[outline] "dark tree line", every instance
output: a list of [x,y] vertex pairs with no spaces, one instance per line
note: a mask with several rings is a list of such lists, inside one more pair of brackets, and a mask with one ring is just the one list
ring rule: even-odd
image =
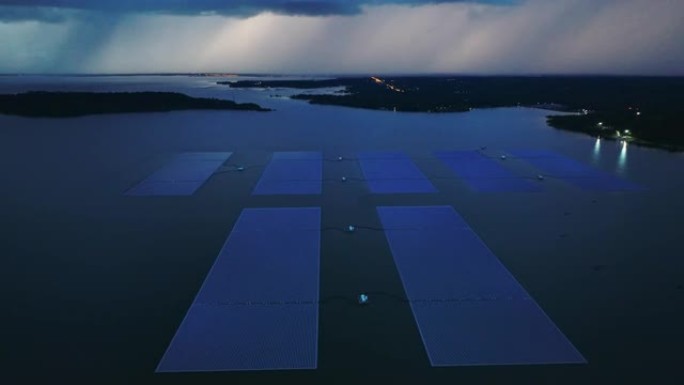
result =
[[239,104],[232,101],[204,98],[194,98],[180,93],[162,92],[108,93],[73,92],[29,92],[15,95],[0,95],[0,113],[30,117],[71,117],[100,114],[150,112],[163,112],[179,110],[242,110],[269,111],[256,104],[249,103]]

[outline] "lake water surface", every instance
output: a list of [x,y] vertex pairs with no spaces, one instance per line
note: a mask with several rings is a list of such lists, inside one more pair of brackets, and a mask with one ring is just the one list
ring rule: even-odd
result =
[[[217,78],[149,77],[0,77],[0,93],[34,90],[123,91],[179,91],[194,96],[218,97],[275,108],[275,112],[192,111],[94,116],[68,119],[32,119],[0,115],[0,210],[3,225],[0,239],[5,307],[2,369],[3,383],[66,383],[83,380],[93,384],[242,383],[375,383],[386,378],[399,383],[598,384],[637,382],[674,383],[684,381],[681,369],[684,341],[684,251],[684,155],[562,132],[545,125],[546,111],[520,108],[479,110],[458,114],[399,113],[314,105],[269,95],[288,95],[292,90],[235,90],[215,84]],[[386,295],[375,298],[371,306],[359,307],[344,301],[322,301],[320,308],[318,371],[227,373],[153,374],[158,363],[243,207],[321,206],[323,227],[341,227],[351,223],[381,227],[374,207],[385,205],[451,205],[457,210],[585,357],[587,365],[431,368],[408,304]],[[438,150],[475,150],[484,146],[486,153],[497,158],[503,151],[527,148],[549,149],[646,187],[638,192],[586,192],[554,179],[545,180],[543,193],[474,193],[431,154]],[[336,183],[341,176],[363,177],[356,161],[325,162],[322,196],[251,196],[251,192],[274,151],[321,151],[329,160],[367,150],[395,150],[407,153],[440,191],[434,194],[371,195],[363,182]],[[402,285],[383,233],[368,231],[350,235],[339,232],[322,232],[320,298],[351,297],[363,292],[379,292],[403,296]],[[174,153],[187,151],[234,151],[228,163],[248,166],[246,172],[216,174],[193,197],[124,197],[123,192],[166,163]],[[516,171],[537,175],[522,164],[511,165]]]

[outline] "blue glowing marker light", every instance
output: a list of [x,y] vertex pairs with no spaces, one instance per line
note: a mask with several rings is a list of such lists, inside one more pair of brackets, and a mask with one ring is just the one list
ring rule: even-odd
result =
[[359,294],[358,299],[359,306],[360,305],[366,305],[369,303],[369,299],[368,295],[361,293],[363,294]]
[[352,233],[356,230],[355,226],[351,225],[350,224],[347,228],[347,232]]

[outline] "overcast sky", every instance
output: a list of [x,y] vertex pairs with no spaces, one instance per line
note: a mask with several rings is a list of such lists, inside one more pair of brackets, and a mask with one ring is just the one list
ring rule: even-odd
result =
[[288,0],[0,0],[0,72],[101,73],[186,72],[315,73],[396,73],[559,74],[629,74],[684,75],[684,0],[493,0],[485,1],[351,0],[304,1]]

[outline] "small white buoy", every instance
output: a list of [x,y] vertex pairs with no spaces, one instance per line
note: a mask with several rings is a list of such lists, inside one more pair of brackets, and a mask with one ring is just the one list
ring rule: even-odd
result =
[[369,303],[369,296],[363,293],[358,295],[358,303],[361,305],[365,305]]
[[347,227],[347,231],[351,233],[355,231],[355,227],[353,225],[350,225]]
[[344,175],[341,179],[342,182],[346,182],[347,180],[347,179]]
[[242,166],[238,166],[237,169],[237,171],[243,171],[246,169]]
[[342,156],[338,156],[337,160],[340,161],[344,160],[343,159],[343,157]]
[[540,180],[544,180],[544,176],[542,175],[537,175],[537,179]]
[[501,155],[501,159],[504,160],[508,159],[507,158],[506,155]]

